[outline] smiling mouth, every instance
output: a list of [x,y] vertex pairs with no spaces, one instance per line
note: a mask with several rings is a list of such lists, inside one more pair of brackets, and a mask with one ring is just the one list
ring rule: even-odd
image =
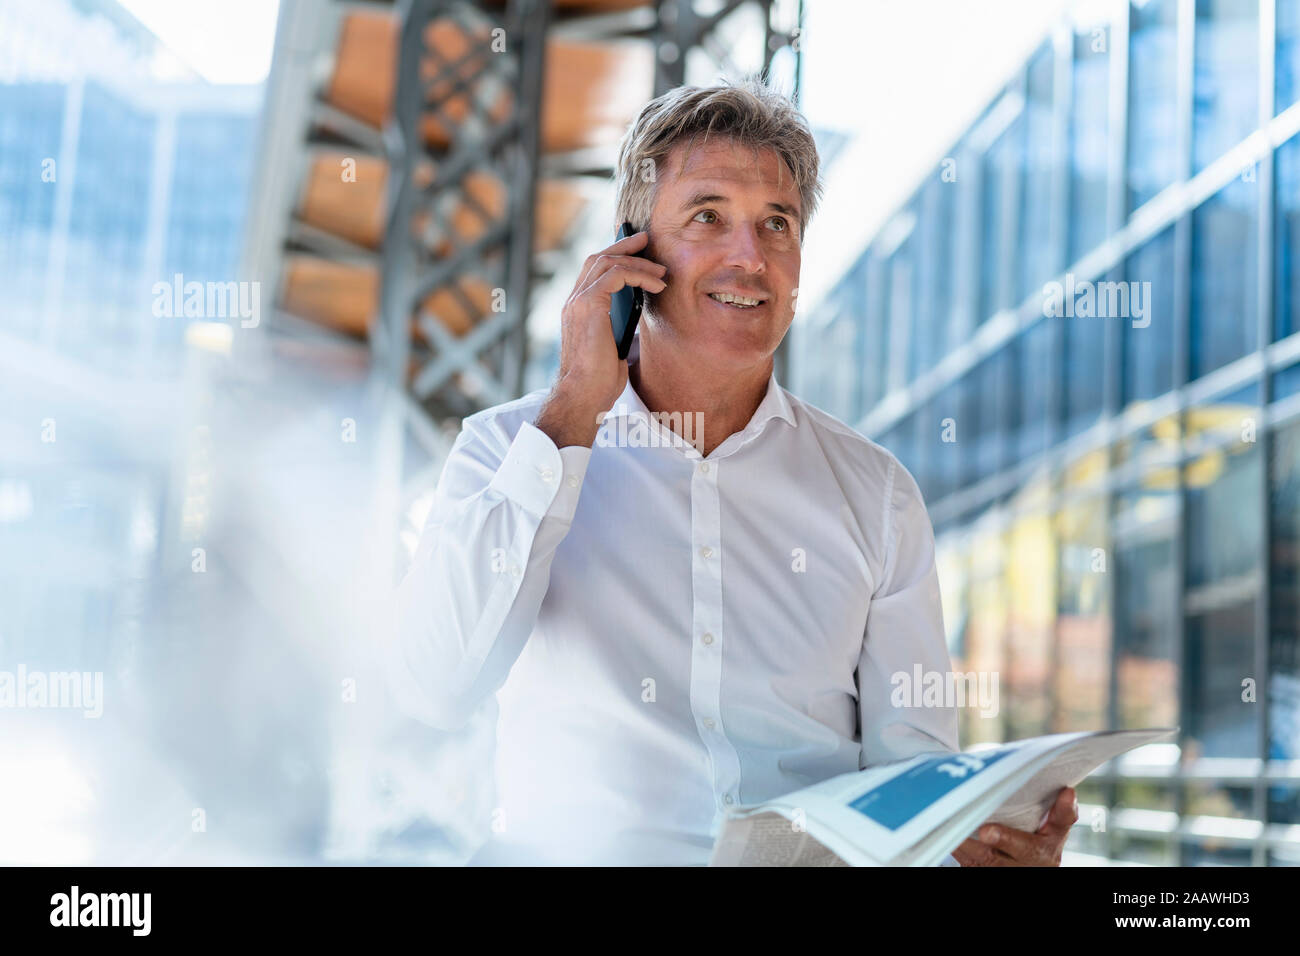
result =
[[709,293],[708,296],[715,301],[728,306],[739,309],[749,309],[757,307],[765,302],[763,299],[734,295],[726,293]]

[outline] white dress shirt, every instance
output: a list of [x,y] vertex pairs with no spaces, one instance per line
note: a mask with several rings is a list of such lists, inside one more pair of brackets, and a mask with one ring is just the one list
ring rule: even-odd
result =
[[547,393],[545,389],[468,417],[443,470],[415,560],[400,588],[392,680],[405,710],[439,728],[458,728],[496,692],[499,706],[493,834],[479,861],[572,864],[705,864],[722,814],[869,765],[958,747],[956,709],[892,706],[891,674],[950,670],[929,519],[916,483],[893,454],[782,388],[773,376],[754,416],[705,458],[653,419],[630,382],[602,425],[594,447],[559,448],[534,425]]

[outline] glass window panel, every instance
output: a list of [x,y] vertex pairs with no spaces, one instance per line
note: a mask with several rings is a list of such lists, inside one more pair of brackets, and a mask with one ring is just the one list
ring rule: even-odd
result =
[[855,419],[857,382],[860,373],[853,359],[859,349],[857,342],[860,326],[856,312],[843,311],[828,327],[822,341],[826,351],[828,366],[826,403],[825,408],[839,419],[851,422]]
[[1003,279],[1010,266],[1002,252],[1005,230],[1014,230],[1015,224],[1006,217],[1007,170],[1023,163],[1021,156],[1024,150],[1024,119],[1022,114],[1004,131],[987,151],[981,163],[980,198],[981,222],[979,305],[977,320],[981,322],[1009,304]]
[[[1005,554],[1005,535],[996,527],[975,529],[969,551],[970,559],[969,624],[967,632],[967,669],[980,673],[1005,675],[1005,664],[1008,612],[1004,578]],[[979,709],[967,708],[961,712],[961,739],[963,746],[1005,740],[1005,707],[999,707],[997,714],[984,714]],[[1000,692],[1005,680],[999,677]]]
[[853,351],[849,359],[851,400],[849,404],[851,417],[844,420],[854,425],[869,408],[869,395],[877,380],[877,374],[872,364],[875,357],[874,332],[880,321],[879,309],[868,293],[866,278],[868,261],[863,255],[840,283],[838,293],[845,313],[856,326],[853,342]]
[[1126,277],[1131,289],[1140,294],[1145,314],[1139,317],[1134,307],[1132,319],[1123,322],[1121,335],[1123,356],[1122,405],[1127,406],[1133,402],[1155,398],[1168,392],[1174,385],[1173,347],[1174,283],[1174,229],[1170,227],[1161,232],[1131,254],[1126,263]]
[[[1109,803],[1107,785],[1095,777],[1089,777],[1082,780],[1076,789],[1081,804],[1091,804],[1099,806],[1104,806]],[[1085,822],[1081,817],[1081,822]]]
[[1096,496],[1063,507],[1057,514],[1059,586],[1056,632],[1055,714],[1051,730],[1058,732],[1099,729],[1108,725],[1107,708],[1109,693],[1111,628],[1109,588],[1110,550],[1105,497]]
[[1064,359],[1065,363],[1064,422],[1067,437],[1076,434],[1096,422],[1103,408],[1105,383],[1104,358],[1107,322],[1128,320],[1075,315],[1063,317],[1065,341]]
[[1116,785],[1116,808],[1167,811],[1176,811],[1175,793],[1172,786],[1166,782],[1147,780],[1122,780]]
[[201,114],[179,117],[176,126],[176,148],[168,222],[165,275],[183,271],[187,280],[222,281],[237,273],[241,251],[238,243],[212,241],[212,236],[240,236],[243,232],[246,204],[229,202],[229,196],[244,196],[250,191],[255,150],[229,150],[232,143],[247,141],[253,134],[249,117]]
[[887,391],[907,385],[907,359],[915,310],[914,271],[910,241],[905,243],[894,253],[889,262],[888,356],[885,367],[888,375]]
[[933,282],[936,265],[933,258],[933,229],[922,193],[922,201],[912,203],[910,212],[915,218],[916,224],[907,243],[913,258],[912,280],[914,284],[912,294],[913,316],[909,339],[907,377],[910,382],[930,368],[934,360],[936,332]]
[[1056,548],[1051,521],[1046,513],[1030,512],[1018,515],[1006,532],[1007,662],[1003,680],[1002,699],[1006,717],[1006,732],[1012,740],[1047,732],[1050,727],[1052,638],[1056,613]]
[[1195,68],[1193,117],[1194,171],[1198,172],[1244,139],[1256,128],[1259,113],[1258,0],[1197,0],[1194,51]]
[[1195,379],[1236,359],[1257,347],[1257,181],[1238,178],[1200,206],[1193,214],[1192,239],[1190,355],[1190,378]]
[[[1186,539],[1187,550],[1186,585],[1189,592],[1207,585],[1216,585],[1215,595],[1235,593],[1224,589],[1229,584],[1244,588],[1257,587],[1262,525],[1259,503],[1262,466],[1257,444],[1244,444],[1237,447],[1212,449],[1188,462],[1183,469],[1187,508]],[[1233,421],[1238,420],[1241,414],[1228,404],[1222,413]]]
[[49,267],[56,190],[30,172],[41,169],[44,158],[58,156],[67,92],[62,84],[25,82],[18,84],[0,83],[0,211],[0,277],[5,289],[5,308],[0,323],[8,330],[35,337],[45,325],[44,304],[46,271]]
[[1300,0],[1276,0],[1276,63],[1275,68],[1276,112],[1281,112],[1300,99]]
[[[1230,393],[1220,394],[1199,402],[1184,412],[1185,448],[1192,451],[1228,443],[1234,445],[1234,451],[1240,451],[1242,443],[1254,442],[1258,438],[1259,424],[1259,384],[1252,378],[1248,384]],[[1187,476],[1192,477],[1190,469]]]
[[1151,837],[1140,834],[1118,832],[1112,835],[1112,860],[1127,862],[1150,866],[1178,866],[1177,845],[1170,838]]
[[1239,786],[1229,786],[1211,781],[1191,781],[1184,787],[1184,816],[1208,816],[1243,819],[1254,818],[1253,800],[1254,796],[1252,788]]
[[909,417],[912,432],[911,443],[912,463],[905,462],[915,477],[927,503],[932,503],[942,497],[943,492],[936,474],[937,464],[934,445],[937,440],[938,427],[935,423],[934,402],[932,401],[923,405]]
[[1202,840],[1202,841],[1184,843],[1182,866],[1228,866],[1243,867],[1252,865],[1252,852],[1250,848],[1230,844],[1225,841]]
[[1053,340],[1057,319],[1044,318],[1020,333],[1012,345],[1016,387],[1018,398],[1013,404],[1014,417],[1013,421],[1014,449],[1017,460],[1023,461],[1045,450],[1048,444],[1049,432],[1048,412],[1054,378],[1052,367]]
[[1052,242],[1051,225],[1054,148],[1053,88],[1055,59],[1052,47],[1049,43],[1037,52],[1028,65],[1025,116],[1025,149],[1018,154],[1022,167],[1022,199],[1020,207],[1019,266],[1015,299],[1017,303],[1040,290],[1042,285],[1061,268]]
[[1006,465],[1007,439],[1004,410],[1007,391],[1010,387],[1011,355],[1010,348],[1004,347],[979,365],[973,373],[979,432],[975,442],[975,479],[981,479],[997,473]]
[[1080,820],[1073,829],[1067,842],[1067,850],[1105,857],[1107,853],[1107,826],[1109,798],[1109,787],[1096,778],[1087,778],[1079,783],[1076,789],[1078,795]]
[[820,329],[804,329],[800,337],[802,362],[799,371],[804,394],[809,402],[819,407],[825,407],[826,401],[825,393],[827,377],[825,373],[828,357],[822,341]]
[[864,355],[862,361],[864,376],[863,414],[869,412],[887,394],[890,320],[889,307],[890,303],[889,270],[886,263],[869,254],[864,261],[865,270],[864,281],[869,320],[863,340]]
[[1272,394],[1275,401],[1300,392],[1300,364],[1293,365],[1274,374],[1272,378]]
[[1071,118],[1070,123],[1070,201],[1068,259],[1071,263],[1100,243],[1106,234],[1107,180],[1109,157],[1109,68],[1110,26],[1091,26],[1075,35]]
[[968,538],[960,532],[940,533],[936,543],[936,566],[939,579],[947,644],[954,671],[964,673],[967,669],[965,659],[967,653],[966,640],[966,629],[969,611],[968,606]]
[[175,342],[182,336],[184,321],[141,323],[140,316],[151,316],[148,286],[140,278],[149,231],[148,219],[157,119],[93,82],[87,82],[77,149],[78,159],[72,195],[65,275],[79,277],[82,281],[64,284],[59,332],[70,350],[98,360],[128,354],[154,335],[170,335]]
[[974,446],[978,432],[978,416],[968,375],[944,388],[929,405],[929,415],[927,445],[933,466],[931,475],[937,500],[965,486],[968,482],[973,462]]
[[1174,181],[1178,173],[1177,150],[1172,146],[1179,141],[1177,125],[1177,0],[1152,0],[1146,4],[1132,6],[1130,24],[1128,164],[1128,210],[1136,209]]
[[1116,497],[1114,525],[1116,537],[1114,560],[1115,587],[1116,719],[1120,729],[1176,725],[1178,721],[1178,685],[1175,658],[1178,613],[1177,562],[1173,540],[1179,513],[1175,484],[1157,473],[1145,480],[1143,487],[1123,492]]
[[[1107,857],[1107,835],[1104,830],[1093,828],[1092,819],[1093,811],[1084,805],[1084,801],[1080,798],[1080,822],[1071,830],[1065,845],[1065,853],[1082,853],[1103,858]],[[1100,829],[1104,824],[1105,807],[1098,807],[1096,811],[1098,815],[1096,825]]]
[[1269,479],[1270,560],[1269,565],[1270,612],[1269,758],[1292,760],[1300,759],[1300,423],[1294,423],[1277,431],[1273,437]]
[[1276,175],[1275,246],[1275,279],[1276,301],[1274,311],[1274,339],[1281,339],[1300,330],[1300,136],[1293,136],[1277,150],[1275,164]]
[[1187,620],[1187,642],[1183,662],[1187,683],[1187,708],[1183,714],[1183,755],[1187,760],[1202,757],[1259,757],[1259,710],[1255,702],[1242,700],[1241,679],[1253,675],[1255,659],[1255,608],[1253,602],[1246,601],[1228,607],[1189,616]]
[[1136,430],[1117,442],[1115,446],[1115,462],[1118,467],[1134,461],[1143,461],[1151,469],[1163,469],[1168,474],[1171,487],[1177,480],[1177,472],[1172,466],[1181,451],[1181,416],[1178,412],[1159,417],[1149,425]]
[[[1287,824],[1300,824],[1300,788],[1292,784],[1267,787],[1268,817],[1269,822]],[[1297,863],[1300,863],[1300,845],[1294,848]]]
[[918,308],[918,331],[913,342],[910,373],[913,378],[929,369],[946,354],[953,301],[953,262],[956,231],[953,220],[957,183],[943,181],[937,171],[923,189],[920,200],[917,233],[918,255],[916,300]]

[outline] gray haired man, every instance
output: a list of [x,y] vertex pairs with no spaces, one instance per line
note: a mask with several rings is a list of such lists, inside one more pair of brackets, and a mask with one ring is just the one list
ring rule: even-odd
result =
[[[448,458],[412,569],[401,586],[393,680],[406,709],[432,725],[454,730],[482,708],[499,707],[492,833],[477,862],[688,865],[706,863],[722,815],[835,775],[924,752],[956,750],[956,706],[900,707],[891,704],[892,674],[949,671],[931,526],[917,484],[891,453],[777,384],[773,356],[793,321],[804,235],[821,193],[817,150],[807,123],[788,100],[757,82],[670,91],[647,105],[628,132],[619,156],[617,218],[640,230],[588,257],[563,310],[560,370],[553,386],[469,417]],[[1056,864],[1073,818],[1073,792],[1064,789],[1048,823],[1036,835],[1002,828],[997,843],[971,838],[954,854],[963,865]],[[619,360],[610,324],[611,295],[628,285],[644,291],[646,310],[627,361]]]

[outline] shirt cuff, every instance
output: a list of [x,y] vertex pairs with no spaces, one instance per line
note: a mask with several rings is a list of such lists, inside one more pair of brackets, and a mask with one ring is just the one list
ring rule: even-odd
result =
[[539,517],[556,517],[571,521],[591,453],[590,447],[574,446],[558,449],[550,437],[526,421],[522,425],[488,487],[519,505],[526,511]]
[[567,522],[571,522],[575,512],[587,469],[592,455],[592,448],[580,445],[561,447],[558,452],[562,462],[562,477],[558,491],[547,512],[547,517],[553,517]]
[[959,863],[951,853],[936,865],[943,867],[960,867]]

